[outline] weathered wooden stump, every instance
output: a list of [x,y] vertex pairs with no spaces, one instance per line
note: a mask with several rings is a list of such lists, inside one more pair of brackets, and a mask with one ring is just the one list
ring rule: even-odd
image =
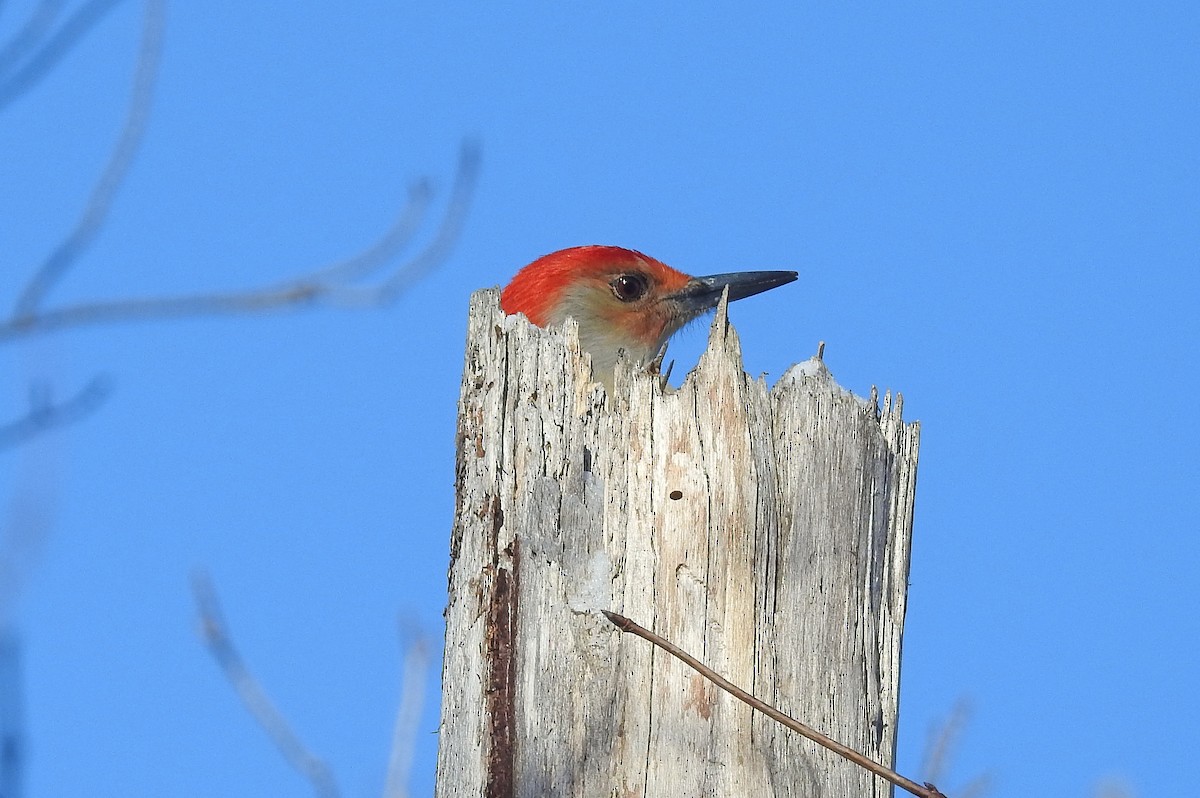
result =
[[902,423],[900,402],[863,400],[840,388],[817,359],[794,366],[772,387],[743,373],[737,336],[720,307],[702,361],[677,392],[640,370],[619,367],[612,397],[591,381],[588,358],[579,352],[574,330],[546,331],[500,312],[494,289],[473,295],[458,425],[457,505],[453,536],[436,796],[624,798],[628,796],[877,796],[891,794],[888,784],[759,715],[645,641],[618,633],[598,611],[612,609],[663,635],[753,694],[886,765],[894,758],[901,635],[904,619],[919,427]]

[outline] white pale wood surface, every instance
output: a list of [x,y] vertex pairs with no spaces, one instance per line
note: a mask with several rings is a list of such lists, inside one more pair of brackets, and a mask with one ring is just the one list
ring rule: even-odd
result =
[[619,367],[613,398],[594,382],[572,330],[546,331],[500,312],[496,290],[472,296],[458,430],[457,503],[453,534],[436,795],[440,798],[699,796],[887,796],[890,786],[753,711],[645,641],[619,632],[597,611],[614,610],[668,638],[759,698],[887,765],[894,756],[901,636],[904,618],[919,428],[901,421],[899,401],[878,407],[841,389],[816,359],[792,367],[772,388],[743,374],[737,336],[720,308],[702,361],[677,392],[638,370]]

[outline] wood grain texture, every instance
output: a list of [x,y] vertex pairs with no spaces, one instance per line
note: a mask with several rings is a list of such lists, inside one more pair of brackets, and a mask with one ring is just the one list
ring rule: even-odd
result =
[[612,397],[591,380],[573,328],[548,332],[499,311],[494,289],[472,296],[458,428],[457,503],[453,532],[437,783],[437,797],[886,796],[890,786],[759,715],[644,641],[619,634],[598,611],[611,608],[660,633],[762,699],[887,765],[894,757],[901,636],[904,618],[919,428],[902,422],[899,403],[866,401],[840,389],[819,360],[793,366],[772,388],[743,374],[738,337],[719,308],[702,361],[677,392],[663,389],[658,379],[619,365]]

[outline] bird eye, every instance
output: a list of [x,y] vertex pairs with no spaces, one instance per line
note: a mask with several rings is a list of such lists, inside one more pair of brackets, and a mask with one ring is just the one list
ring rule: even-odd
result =
[[624,302],[631,302],[642,298],[648,290],[648,280],[642,275],[634,273],[618,275],[610,284],[615,297]]

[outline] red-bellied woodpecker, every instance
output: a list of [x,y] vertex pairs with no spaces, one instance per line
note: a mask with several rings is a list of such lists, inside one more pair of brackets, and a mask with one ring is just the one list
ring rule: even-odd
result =
[[613,371],[620,349],[637,362],[649,363],[673,334],[689,321],[717,305],[724,289],[728,287],[730,301],[748,297],[798,279],[795,271],[755,271],[691,277],[639,252],[618,247],[594,245],[568,248],[543,256],[523,268],[501,292],[501,307],[506,314],[524,313],[536,326],[556,326],[569,316],[578,321],[580,346],[591,355],[595,377],[611,388]]

